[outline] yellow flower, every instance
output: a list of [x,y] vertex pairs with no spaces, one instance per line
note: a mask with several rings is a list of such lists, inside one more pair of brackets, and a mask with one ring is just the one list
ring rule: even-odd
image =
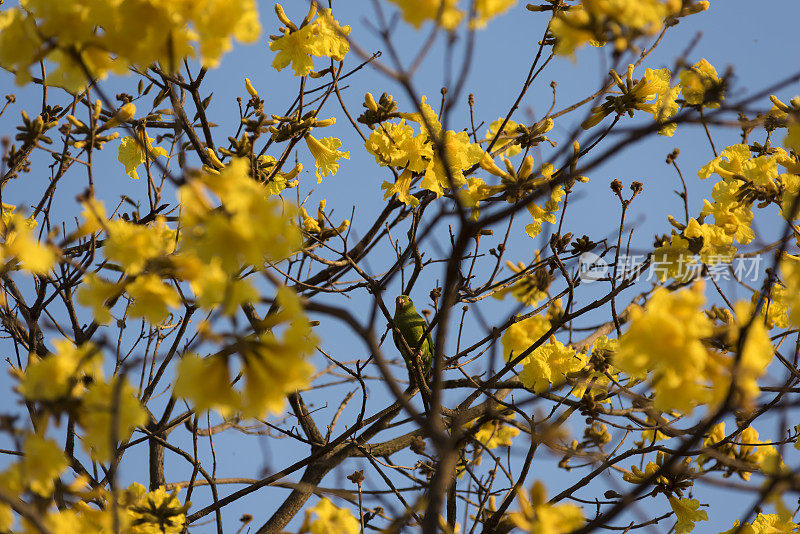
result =
[[389,0],[400,8],[403,19],[417,29],[427,20],[432,20],[447,30],[455,30],[465,14],[457,8],[458,0]]
[[739,197],[740,189],[739,183],[734,179],[726,179],[715,184],[712,190],[713,203],[705,199],[701,215],[705,216],[712,215],[714,219],[714,225],[720,228],[727,234],[736,238],[739,243],[748,244],[755,236],[754,232],[751,227],[753,213],[748,204],[741,201]]
[[471,208],[471,219],[476,220],[480,217],[479,202],[488,198],[497,193],[501,192],[505,188],[502,186],[492,186],[488,185],[480,178],[476,177],[467,179],[466,189],[461,189],[456,192],[459,200],[464,207]]
[[702,242],[702,247],[699,252],[700,259],[704,263],[710,265],[721,263],[730,263],[737,251],[732,245],[733,237],[725,233],[725,230],[716,225],[700,224],[693,217],[689,222],[684,231],[684,237],[690,240],[697,239]]
[[95,345],[86,342],[77,348],[72,341],[65,339],[53,341],[54,352],[42,358],[37,357],[34,353],[30,355],[28,365],[24,373],[20,377],[19,391],[27,400],[56,401],[74,400],[79,397],[83,391],[82,379],[86,376],[94,376],[99,372],[102,361],[102,355]]
[[19,214],[13,212],[13,207],[7,211],[4,206],[2,221],[0,225],[0,236],[3,240],[1,258],[6,261],[12,259],[19,262],[19,267],[30,273],[43,275],[48,273],[56,261],[57,257],[52,247],[39,242],[33,231],[36,225],[35,219],[31,218],[25,219]]
[[0,530],[5,530],[10,531],[14,523],[14,515],[11,507],[5,504],[0,504]]
[[204,359],[193,354],[184,354],[177,367],[176,374],[177,378],[173,390],[173,396],[188,399],[197,413],[202,413],[212,409],[217,411],[225,417],[229,416],[239,409],[241,404],[239,395],[232,386],[227,362],[223,356],[210,356]]
[[127,285],[125,290],[133,301],[129,309],[130,317],[143,317],[155,325],[163,323],[169,315],[169,308],[178,308],[180,301],[177,291],[154,274],[141,274],[134,281]]
[[[350,33],[350,26],[342,27],[332,16],[330,9],[321,9],[317,18],[307,22],[299,28],[293,25],[282,29],[284,36],[274,37],[269,46],[271,50],[278,52],[271,66],[279,71],[291,64],[296,76],[305,76],[314,70],[313,61],[311,56],[328,57],[336,61],[342,61],[349,50],[349,43],[346,36]],[[278,3],[276,11],[284,24],[288,21],[283,14],[283,10]],[[313,18],[314,5],[310,13]]]
[[708,2],[698,2],[682,11],[682,3],[671,0],[587,0],[576,6],[572,6],[567,10],[560,10],[551,23],[551,30],[557,39],[555,50],[557,54],[572,55],[576,49],[586,44],[602,45],[608,42],[613,42],[617,51],[622,51],[630,46],[631,41],[642,35],[652,35],[661,30],[665,18],[669,15],[693,14],[707,9]]
[[123,285],[107,281],[92,273],[88,273],[83,279],[80,287],[77,292],[78,303],[92,310],[94,320],[99,324],[108,324],[111,320],[112,316],[107,305],[110,299],[118,297],[123,292]]
[[577,506],[570,504],[560,504],[552,505],[547,502],[546,489],[540,481],[536,481],[531,488],[528,497],[522,490],[518,490],[517,495],[521,510],[518,512],[509,514],[510,518],[517,527],[531,534],[565,534],[581,527],[585,522],[582,510]]
[[711,401],[711,392],[706,386],[706,382],[715,378],[708,351],[702,341],[713,333],[711,321],[700,311],[705,301],[703,284],[698,282],[689,289],[672,292],[662,287],[655,290],[644,308],[635,305],[630,314],[630,326],[620,339],[619,348],[613,358],[613,365],[635,378],[643,378],[652,371],[651,383],[655,393],[654,404],[657,409],[664,411],[676,410],[689,413],[696,404],[705,403]]
[[[480,442],[487,448],[491,449],[503,446],[511,446],[513,438],[519,434],[520,430],[514,426],[509,425],[497,420],[492,420],[481,425],[474,435],[475,439]],[[478,420],[476,419],[467,425],[467,428],[471,428]],[[508,418],[513,419],[514,415],[513,412]]]
[[154,139],[150,137],[142,130],[137,133],[137,139],[129,136],[122,138],[118,153],[118,161],[124,165],[126,173],[132,178],[139,179],[136,169],[141,164],[161,156],[167,157],[168,153],[164,148],[151,146]]
[[54,441],[46,438],[38,434],[32,433],[27,435],[23,446],[24,458],[21,469],[31,490],[38,495],[45,497],[50,496],[54,489],[54,481],[69,465],[67,460],[60,446]]
[[[126,441],[130,436],[134,427],[147,423],[147,414],[136,397],[135,392],[124,377],[115,379],[109,382],[97,380],[88,387],[82,401],[81,408],[78,414],[78,421],[84,430],[83,439],[85,449],[90,452],[94,460],[106,462],[111,460],[114,453],[111,442],[114,428],[116,441]],[[116,421],[116,426],[111,424]]]
[[750,324],[742,351],[735,368],[735,382],[738,390],[743,397],[741,403],[750,407],[760,392],[757,379],[764,374],[774,355],[774,348],[771,342],[767,329],[762,321],[758,320],[750,321],[752,307],[748,301],[741,301],[735,304],[735,324],[729,329],[727,342],[729,346],[737,347],[742,330],[746,324]]
[[[230,274],[238,273],[245,264],[261,269],[266,261],[280,261],[295,252],[301,244],[300,232],[292,219],[294,215],[291,207],[269,197],[269,193],[263,185],[250,178],[248,160],[235,157],[218,175],[204,174],[181,187],[179,192],[182,208],[180,223],[182,229],[180,246],[183,253],[192,255],[209,264],[214,258],[220,258],[222,270]],[[217,209],[217,204],[224,206],[224,210]],[[214,201],[212,197],[217,197],[219,202]]]
[[313,38],[313,30],[311,26],[306,26],[295,31],[286,33],[284,36],[271,42],[269,46],[271,50],[278,52],[272,63],[273,68],[280,71],[291,63],[293,69],[296,76],[305,76],[313,70],[313,61],[311,57],[315,49]]
[[715,69],[707,60],[702,59],[689,69],[685,69],[679,74],[680,86],[684,99],[688,105],[698,105],[710,108],[718,108],[724,97],[723,92],[723,83],[719,78]]
[[235,314],[242,304],[252,302],[258,299],[258,292],[248,280],[229,275],[221,268],[219,259],[215,259],[202,270],[197,277],[192,280],[191,287],[197,297],[197,302],[202,308],[211,309],[222,304],[222,313],[229,315]]
[[673,234],[670,238],[670,242],[656,248],[652,255],[652,262],[656,276],[661,282],[670,278],[680,281],[687,281],[692,279],[696,273],[696,267],[697,262],[694,257],[694,253],[689,249],[689,241],[681,236]]
[[529,212],[533,218],[534,222],[526,225],[525,232],[529,237],[534,238],[542,231],[542,223],[546,222],[554,225],[557,221],[555,214],[558,210],[560,201],[566,194],[562,185],[554,187],[551,191],[550,198],[546,201],[543,207],[538,206],[535,202],[531,202],[527,206]]
[[800,124],[794,123],[787,126],[787,135],[784,140],[783,145],[788,148],[800,154]]
[[142,494],[136,501],[131,503],[128,508],[132,525],[129,534],[179,534],[184,531],[185,515],[189,507],[189,503],[182,505],[175,493],[168,493],[163,486],[153,491],[147,492],[141,485],[134,483],[133,488],[129,487],[126,491],[135,494]]
[[200,53],[204,65],[216,68],[222,55],[232,49],[231,34],[241,43],[252,43],[256,42],[261,32],[261,28],[256,4],[256,0],[241,0],[233,3],[222,0],[202,0],[190,3],[194,5],[191,12],[193,24],[198,36],[200,44]]
[[475,0],[475,10],[476,18],[471,22],[473,28],[484,28],[489,20],[506,12],[517,3],[517,0]]
[[706,511],[698,509],[700,505],[698,499],[678,498],[670,496],[668,499],[671,507],[676,516],[677,520],[675,530],[675,534],[685,534],[691,532],[694,528],[696,521],[707,521],[708,517]]
[[346,509],[338,508],[334,505],[326,498],[322,498],[314,507],[307,511],[307,519],[312,513],[318,517],[310,523],[310,530],[311,534],[358,534],[360,531],[360,525],[358,520]]
[[[168,70],[178,69],[180,58],[194,57],[193,42],[198,42],[203,65],[214,67],[221,55],[231,48],[231,36],[242,42],[255,42],[260,31],[255,0],[243,0],[232,4],[224,0],[199,0],[195,1],[145,0],[108,1],[78,0],[67,2],[52,2],[48,0],[23,0],[19,3],[24,10],[10,9],[0,17],[0,50],[18,49],[14,55],[0,54],[0,64],[17,73],[17,80],[20,84],[30,81],[29,68],[43,58],[58,67],[47,75],[48,84],[61,86],[74,94],[86,86],[88,69],[91,78],[104,79],[110,71],[123,75],[132,64],[142,67],[158,62]],[[74,53],[80,55],[81,62],[75,60]]]
[[734,527],[726,531],[719,534],[788,534],[796,531],[800,526],[789,519],[781,519],[778,514],[768,514],[758,513],[756,520],[749,524],[740,525],[740,521],[738,519],[734,521]]
[[[762,305],[760,316],[764,321],[767,329],[775,327],[782,328],[788,328],[790,325],[788,314],[788,308],[791,301],[791,296],[787,288],[776,283],[772,285],[770,292],[766,293],[766,298]],[[750,301],[751,309],[754,310],[757,302],[761,295],[761,291],[754,291]]]
[[[609,97],[606,102],[591,109],[592,115],[581,124],[584,129],[590,128],[601,122],[605,117],[613,113],[620,115],[627,112],[633,118],[635,109],[653,114],[654,120],[664,121],[676,113],[679,107],[675,100],[680,89],[670,87],[671,72],[666,68],[657,70],[646,69],[644,77],[638,81],[633,78],[634,64],[629,64],[624,81],[615,70],[611,69],[609,73],[621,92],[621,96]],[[659,134],[669,136],[674,135],[676,124],[663,125],[659,130]]]
[[504,118],[500,118],[490,123],[484,140],[489,144],[497,135],[497,140],[492,149],[493,154],[499,149],[503,149],[501,155],[509,158],[520,153],[522,151],[521,147],[513,142],[517,134],[516,128],[520,125],[513,121],[509,120],[499,136],[498,131],[503,122]]
[[38,61],[39,50],[42,45],[42,40],[36,27],[35,18],[26,12],[16,8],[0,11],[0,66],[9,71],[15,73],[15,80],[17,85],[23,85],[31,81],[31,76],[28,67]]
[[549,321],[543,316],[539,315],[535,315],[524,320],[513,324],[506,330],[502,338],[502,344],[504,357],[506,361],[515,359],[548,331],[551,325]]
[[370,133],[365,145],[368,152],[374,155],[377,163],[384,166],[404,167],[412,171],[420,173],[425,169],[433,156],[433,148],[426,135],[420,134],[415,136],[412,127],[402,120],[398,123],[383,123]]
[[[264,332],[235,340],[223,349],[224,354],[238,354],[241,359],[241,370],[244,386],[239,400],[229,389],[227,363],[214,357],[204,360],[191,356],[179,367],[176,395],[190,398],[202,409],[216,409],[226,415],[237,409],[245,417],[263,417],[268,413],[278,414],[283,410],[287,394],[307,385],[313,372],[313,367],[305,358],[316,349],[317,340],[305,315],[299,298],[291,289],[283,287],[278,290],[276,297],[278,309],[264,318],[261,323]],[[203,391],[198,389],[198,384],[194,380],[207,371],[212,379],[210,389]]]
[[701,168],[697,175],[702,179],[709,177],[713,172],[724,178],[730,178],[743,173],[745,163],[750,159],[750,150],[748,145],[744,144],[736,144],[726,148],[713,160]]
[[538,394],[565,383],[568,373],[576,372],[585,367],[586,362],[585,355],[579,354],[571,347],[565,345],[551,336],[549,343],[543,345],[536,349],[522,362],[523,368],[519,375],[520,380],[525,387],[531,389]]
[[160,217],[152,224],[148,225],[138,224],[121,219],[116,219],[107,223],[106,227],[108,236],[104,243],[104,251],[107,259],[120,265],[126,273],[134,275],[140,273],[145,267],[149,260],[163,256],[172,252],[175,245],[175,232],[167,227],[164,217]]
[[316,175],[318,179],[318,183],[322,182],[322,177],[330,174],[335,175],[339,168],[338,160],[342,158],[350,160],[350,152],[344,152],[337,150],[342,145],[339,139],[332,137],[323,138],[318,140],[309,134],[306,134],[305,139],[308,147],[315,159]]
[[442,126],[434,109],[426,102],[427,96],[423,95],[418,107],[419,111],[411,113],[400,113],[401,117],[419,124],[423,133],[430,137],[441,134]]
[[336,61],[342,61],[348,52],[350,47],[347,37],[351,32],[350,26],[341,26],[337,20],[333,19],[332,14],[332,10],[328,8],[319,9],[319,15],[313,26],[314,30],[314,35],[313,54],[320,57],[329,57]]
[[419,199],[410,193],[410,187],[413,176],[413,172],[407,167],[397,179],[395,183],[384,181],[381,186],[381,190],[385,190],[384,196],[384,200],[388,200],[392,195],[397,194],[400,201],[407,205],[414,207],[419,204]]
[[433,158],[426,168],[424,177],[421,183],[421,187],[436,193],[437,197],[444,195],[444,189],[451,189],[456,190],[467,183],[463,171],[480,162],[485,151],[477,144],[470,143],[467,132],[456,132],[449,130],[442,133],[442,151],[435,150]]

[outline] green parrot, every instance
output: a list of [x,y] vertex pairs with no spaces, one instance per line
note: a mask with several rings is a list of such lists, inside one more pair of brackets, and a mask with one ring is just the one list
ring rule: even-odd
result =
[[[396,300],[396,309],[393,319],[395,324],[402,334],[409,348],[413,351],[420,346],[420,341],[428,326],[427,321],[417,312],[411,299],[405,295],[400,295]],[[429,333],[425,340],[421,342],[420,353],[423,374],[427,382],[430,378],[432,367],[433,343]],[[409,373],[413,378],[412,367],[413,369],[412,354],[405,349],[399,335],[393,331],[394,342],[404,359],[409,369]]]

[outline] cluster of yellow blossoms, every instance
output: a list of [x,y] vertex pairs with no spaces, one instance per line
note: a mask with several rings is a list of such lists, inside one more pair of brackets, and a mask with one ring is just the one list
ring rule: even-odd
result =
[[[622,51],[629,47],[634,39],[644,35],[652,35],[663,29],[666,17],[682,17],[708,9],[709,2],[705,0],[696,1],[672,0],[584,0],[576,5],[571,5],[559,10],[549,27],[556,40],[555,53],[569,55],[586,44],[601,45],[612,42],[617,50]],[[528,5],[531,11],[552,10],[552,5]]]
[[[368,110],[358,119],[367,122],[372,130],[365,144],[367,151],[373,155],[379,165],[396,168],[401,171],[394,182],[383,182],[384,198],[388,199],[395,195],[403,203],[413,207],[419,204],[419,197],[410,191],[416,178],[420,176],[419,187],[434,193],[439,197],[451,192],[463,208],[469,208],[472,220],[480,217],[480,202],[495,196],[512,203],[522,199],[535,190],[549,190],[549,196],[541,206],[532,200],[526,205],[534,221],[525,227],[529,237],[536,237],[542,230],[542,222],[556,223],[555,214],[565,193],[563,185],[550,186],[555,172],[551,164],[544,164],[536,173],[532,155],[527,155],[516,168],[508,158],[521,152],[520,139],[529,147],[548,140],[544,134],[554,127],[553,120],[547,118],[528,128],[509,120],[500,133],[501,119],[492,123],[483,142],[488,143],[495,139],[497,153],[503,154],[504,169],[497,165],[480,144],[471,142],[467,133],[443,129],[436,113],[423,96],[419,105],[419,111],[414,113],[397,113],[391,96],[383,95],[380,106],[371,94],[366,93],[364,106]],[[501,179],[498,185],[489,185],[480,177],[466,178],[465,172],[474,170],[478,167]],[[420,130],[417,134],[409,122],[418,123]],[[388,118],[400,118],[399,122],[388,122]],[[369,117],[378,117],[373,123]]]
[[540,481],[536,481],[527,496],[523,490],[518,490],[518,500],[520,504],[520,511],[510,514],[510,518],[517,527],[529,533],[542,533],[565,534],[579,528],[584,525],[585,521],[581,508],[572,504],[550,504],[547,499],[546,489]]
[[261,32],[255,0],[243,0],[231,3],[224,0],[195,0],[187,1],[161,0],[74,0],[67,2],[54,2],[50,0],[20,0],[20,7],[0,12],[0,66],[15,72],[19,84],[27,83],[31,78],[29,68],[44,58],[58,66],[47,77],[47,82],[77,93],[86,85],[87,79],[104,77],[109,73],[124,74],[131,65],[143,68],[158,62],[167,70],[179,69],[181,58],[199,56],[205,65],[214,66],[232,46],[231,36],[242,42],[253,43]]
[[2,241],[0,245],[0,261],[3,265],[3,272],[21,269],[26,272],[33,274],[44,274],[48,272],[57,258],[57,252],[55,248],[49,245],[41,243],[34,232],[38,222],[32,217],[25,218],[19,213],[15,211],[17,207],[3,203],[2,208],[2,214],[0,218],[0,237]]
[[[300,232],[292,220],[293,213],[289,207],[271,199],[265,187],[250,178],[248,161],[235,159],[217,173],[203,173],[189,180],[180,190],[181,209],[178,233],[168,227],[162,217],[148,224],[118,219],[107,220],[99,202],[87,203],[87,210],[92,214],[83,225],[90,230],[105,232],[104,251],[107,260],[125,274],[117,280],[107,280],[95,274],[89,275],[77,296],[80,303],[93,309],[95,320],[102,323],[111,320],[110,307],[124,294],[132,302],[126,311],[129,317],[144,317],[154,325],[162,324],[189,294],[174,282],[187,282],[196,306],[232,315],[243,305],[255,302],[260,294],[246,275],[248,270],[260,271],[267,263],[278,262],[294,253],[300,246]],[[307,383],[313,369],[304,357],[313,351],[316,344],[298,298],[289,288],[280,288],[276,298],[278,308],[258,325],[258,333],[232,342],[219,353],[204,359],[187,353],[179,365],[175,394],[193,400],[198,410],[216,409],[227,415],[238,410],[247,416],[263,416],[267,411],[279,412],[284,404],[284,395]],[[244,378],[244,390],[241,394],[231,386],[229,362],[233,354],[239,354]]]
[[[181,504],[175,493],[168,492],[162,487],[148,492],[141,484],[135,483],[113,495],[105,489],[89,489],[86,477],[81,476],[60,487],[61,497],[69,500],[69,508],[48,510],[41,514],[41,526],[22,518],[22,530],[14,530],[22,534],[40,533],[44,527],[48,532],[94,534],[101,534],[114,531],[123,534],[179,534],[184,531],[185,515],[191,503]],[[54,490],[54,482],[69,466],[66,458],[57,442],[30,433],[24,443],[25,459],[0,474],[0,490],[9,495],[19,495],[28,489],[40,497],[50,498]],[[10,532],[14,523],[11,509],[6,503],[0,503],[0,530]]]
[[[800,163],[781,147],[772,147],[767,154],[751,155],[751,147],[742,143],[728,147],[698,172],[700,178],[705,179],[715,174],[721,179],[712,189],[712,201],[704,200],[704,206],[698,219],[691,218],[686,226],[671,220],[676,229],[665,243],[654,251],[653,260],[665,267],[659,273],[662,279],[673,277],[679,279],[688,277],[692,273],[685,268],[696,263],[695,253],[704,264],[729,263],[737,252],[735,241],[743,245],[751,242],[755,235],[751,227],[754,203],[763,208],[772,202],[778,205],[782,216],[788,221],[792,216],[790,211],[800,189]],[[713,224],[705,222],[706,217],[713,217]]]
[[[636,306],[630,312],[630,326],[620,339],[618,351],[613,359],[614,365],[636,380],[645,380],[649,375],[654,394],[654,406],[661,411],[677,410],[686,413],[691,412],[696,405],[715,405],[725,399],[733,383],[738,404],[749,407],[759,393],[757,381],[773,358],[773,348],[764,324],[755,320],[749,325],[744,344],[737,359],[726,351],[739,351],[740,334],[750,317],[751,306],[745,301],[736,306],[736,317],[728,317],[728,323],[717,329],[702,309],[705,302],[702,283],[698,282],[692,288],[671,292],[665,288],[659,288],[654,291],[644,308]],[[725,348],[721,350],[710,349],[709,341],[712,337],[719,338]]]
[[296,76],[304,76],[312,73],[314,67],[312,56],[321,57],[328,57],[336,61],[342,61],[350,48],[347,38],[350,32],[350,26],[342,26],[332,17],[331,9],[323,9],[318,11],[316,2],[311,2],[309,11],[299,27],[288,18],[280,4],[276,4],[275,10],[279,20],[286,26],[279,28],[283,35],[271,37],[270,49],[278,52],[272,64],[275,69],[279,71],[291,64]]
[[[606,372],[615,372],[608,364],[609,356],[617,350],[616,340],[610,340],[604,336],[597,339],[591,349],[591,357],[584,352],[580,352],[551,336],[547,343],[543,343],[519,362],[523,367],[518,377],[523,385],[537,393],[541,393],[560,386],[572,378],[575,385],[573,393],[579,399],[588,391],[599,393],[610,383]],[[506,361],[514,360],[542,337],[550,329],[551,323],[547,316],[535,315],[508,327],[502,338],[503,353]]]
[[316,505],[307,510],[303,524],[297,534],[304,534],[308,533],[313,534],[358,534],[361,530],[360,523],[347,509],[339,508],[332,504],[330,500],[322,497]]
[[[400,8],[404,20],[416,28],[420,28],[424,22],[430,20],[445,29],[451,31],[455,30],[463,20],[466,13],[464,9],[458,8],[459,0],[389,0]],[[474,17],[470,21],[470,28],[484,28],[489,20],[504,13],[516,4],[518,0],[475,0],[469,4],[474,5]]]

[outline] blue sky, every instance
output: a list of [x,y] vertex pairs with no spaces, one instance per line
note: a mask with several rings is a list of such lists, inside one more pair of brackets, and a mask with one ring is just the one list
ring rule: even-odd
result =
[[[644,192],[633,204],[626,220],[631,224],[633,249],[649,251],[655,234],[669,233],[668,214],[682,219],[683,207],[673,191],[681,185],[674,171],[663,160],[676,147],[680,149],[679,163],[688,181],[691,217],[698,214],[713,183],[697,181],[695,172],[714,156],[701,127],[685,124],[672,138],[656,137],[629,147],[591,171],[589,183],[579,186],[565,220],[565,230],[597,239],[615,235],[620,205],[607,186],[612,179],[644,182]],[[800,6],[796,0],[774,0],[757,5],[743,0],[712,0],[709,11],[680,21],[640,69],[672,67],[676,57],[694,43],[687,59],[691,64],[704,57],[722,73],[733,68],[731,101],[762,89],[798,70],[800,63],[800,42],[795,35]],[[450,118],[449,127],[458,131],[468,126],[467,93],[474,93],[476,122],[487,124],[506,113],[523,83],[546,18],[524,10],[524,1],[477,34],[472,67]],[[223,139],[235,131],[238,114],[237,96],[246,97],[243,78],[250,77],[270,113],[282,113],[295,96],[299,82],[288,69],[278,74],[270,65],[274,55],[267,47],[269,34],[278,31],[271,0],[258,2],[264,31],[257,45],[236,46],[206,78],[204,95],[215,92],[208,118],[219,125],[217,138]],[[340,172],[317,185],[312,162],[303,142],[298,146],[297,157],[306,165],[301,178],[300,197],[310,194],[310,213],[323,197],[335,211],[332,219],[349,218],[354,206],[353,235],[363,232],[384,204],[380,183],[392,176],[376,165],[332,98],[321,115],[338,117],[338,124],[324,133],[342,138],[343,150],[350,150],[351,160],[341,162]],[[552,103],[551,81],[557,81],[557,111],[596,91],[604,83],[611,60],[607,49],[580,49],[574,59],[558,57],[551,61],[527,94],[513,120],[529,123],[542,117]],[[220,477],[256,477],[282,467],[308,454],[287,441],[222,434],[214,436]],[[437,109],[450,69],[457,74],[465,37],[462,32],[457,38],[452,62],[446,52],[444,36],[440,35],[413,80],[415,87]],[[334,17],[353,28],[351,36],[366,52],[384,51],[381,61],[390,61],[384,44],[370,27],[377,20],[370,1],[340,0],[334,3]],[[347,80],[341,94],[352,114],[361,113],[364,91],[393,93],[403,111],[413,111],[413,104],[397,83],[368,66]],[[731,501],[743,510],[749,501],[736,499],[720,488],[696,486],[701,501],[709,504],[710,523],[698,526],[697,532],[716,532],[732,526]],[[252,513],[259,526],[289,490],[269,488],[259,491],[224,511],[225,530],[234,529],[242,513]],[[111,201],[141,184],[132,184],[117,161],[115,147],[100,154],[96,174],[102,182],[101,196]],[[346,360],[367,358],[366,350],[337,323],[320,316],[323,346]],[[16,88],[10,75],[0,73],[0,91],[16,93],[19,103],[0,119],[0,132],[12,132],[20,108],[36,109],[40,96],[34,87]],[[5,189],[3,201],[23,205],[42,194],[45,179],[31,175],[16,180]],[[529,221],[519,221],[512,231],[507,260],[530,262],[534,250],[545,247],[544,236],[532,242],[521,229]],[[428,23],[419,32],[400,23],[391,38],[406,61],[418,51],[431,29]],[[537,453],[535,478],[542,478],[553,495],[561,489],[563,473],[554,469],[554,457]],[[333,414],[346,389],[330,388],[307,395],[324,419]],[[65,217],[75,210],[74,197],[86,184],[76,177],[56,199],[55,213]],[[550,138],[561,142],[586,116],[585,108],[559,118]],[[444,274],[433,271],[419,282],[412,296],[421,308],[426,307],[427,294]],[[487,299],[479,309],[489,319],[511,313],[515,304]],[[191,472],[184,461],[168,455],[167,480],[186,480]],[[322,486],[353,488],[343,477],[358,466],[352,464],[326,477]],[[103,88],[109,94],[136,89],[132,77],[104,81]],[[735,130],[711,129],[718,149],[740,141]],[[300,20],[305,13],[305,0],[290,0],[283,5],[292,20]],[[385,249],[365,267],[376,273],[392,260]],[[664,497],[642,507],[647,514],[655,515],[669,509]],[[135,478],[140,470],[135,453],[121,476]],[[468,321],[473,339],[483,335],[484,326],[476,316]],[[370,387],[376,408],[387,394],[377,382]],[[192,497],[199,508],[208,504],[208,493],[201,488]],[[800,92],[796,85],[776,92],[784,101]],[[585,324],[598,322],[608,315],[607,307],[586,318]],[[600,293],[602,287],[587,286],[581,297],[587,301]],[[447,246],[447,235],[434,235],[427,246]],[[547,147],[535,156],[537,162],[547,161],[554,151]],[[350,302],[355,311],[369,300],[363,293]],[[360,63],[353,52],[345,59],[345,71]],[[643,125],[649,116],[637,117],[622,126]],[[2,374],[0,391],[7,391],[12,382]],[[769,107],[766,97],[752,106],[758,109]],[[387,14],[396,12],[389,3],[380,2]],[[397,284],[386,291],[388,300],[398,291]],[[366,484],[381,485],[374,473]],[[191,531],[212,532],[211,524]],[[652,531],[666,532],[668,521]],[[223,486],[223,495],[238,486]],[[522,458],[515,458],[511,464],[518,467]],[[287,479],[296,481],[298,472]]]

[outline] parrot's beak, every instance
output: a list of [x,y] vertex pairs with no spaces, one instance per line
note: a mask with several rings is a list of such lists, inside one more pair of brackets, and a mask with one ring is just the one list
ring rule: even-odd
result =
[[397,307],[400,309],[404,309],[405,307],[405,299],[402,297],[397,297],[396,302]]

